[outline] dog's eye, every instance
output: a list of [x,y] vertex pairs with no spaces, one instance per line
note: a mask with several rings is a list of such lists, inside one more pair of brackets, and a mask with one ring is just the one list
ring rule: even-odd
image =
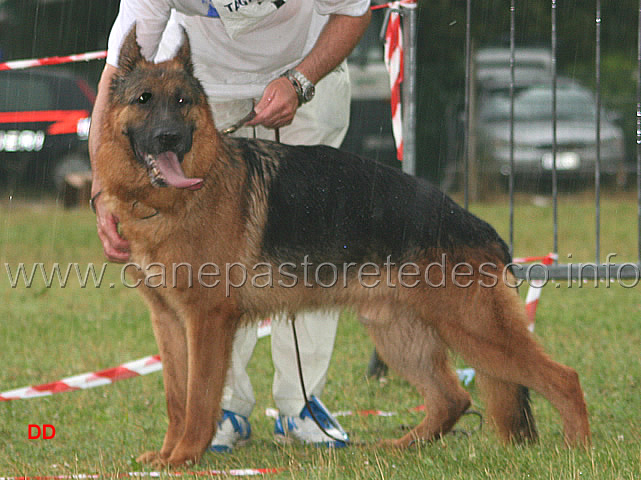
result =
[[148,92],[144,92],[139,96],[137,100],[139,104],[144,104],[148,102],[152,96],[152,94]]
[[177,99],[177,103],[181,106],[190,104],[191,102],[189,98],[185,96],[179,96]]

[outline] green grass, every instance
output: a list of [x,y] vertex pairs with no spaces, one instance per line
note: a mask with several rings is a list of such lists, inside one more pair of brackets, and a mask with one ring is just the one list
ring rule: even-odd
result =
[[[260,340],[250,367],[258,402],[251,419],[254,432],[251,444],[229,455],[206,454],[196,470],[283,467],[285,471],[270,478],[437,479],[641,479],[641,299],[637,288],[561,284],[545,288],[537,314],[537,333],[547,350],[558,360],[576,368],[581,377],[591,418],[593,445],[588,451],[563,448],[559,416],[543,398],[533,393],[533,406],[542,440],[532,447],[502,446],[488,427],[470,437],[451,434],[441,441],[402,452],[377,449],[373,444],[380,438],[401,436],[403,425],[417,424],[421,416],[408,410],[421,402],[416,392],[393,373],[384,384],[363,377],[372,347],[359,323],[347,315],[341,325],[323,401],[335,410],[379,409],[400,412],[396,417],[341,417],[341,422],[354,440],[366,444],[331,452],[311,447],[277,445],[272,438],[273,421],[264,415],[265,408],[274,406],[270,394],[272,371],[268,339]],[[64,211],[53,203],[31,204],[2,200],[0,210],[0,391],[57,380],[63,377],[110,367],[157,352],[147,312],[136,291],[121,286],[119,266],[108,264],[101,288],[79,286],[73,275],[66,288],[48,288],[38,276],[31,287],[11,287],[4,265],[44,263],[78,263],[83,271],[91,261],[100,267],[104,261],[95,230],[95,220],[89,211]],[[0,477],[95,473],[107,475],[148,469],[134,463],[137,453],[159,447],[167,424],[161,375],[157,373],[86,391],[0,403]],[[588,195],[562,196],[559,207],[561,260],[571,252],[575,261],[593,261],[593,208]],[[622,195],[603,201],[602,252],[618,252],[620,261],[636,260],[636,206],[633,196]],[[517,205],[516,255],[540,255],[551,251],[551,206],[534,206],[531,197],[522,196]],[[504,199],[471,208],[507,236],[507,209]],[[27,439],[28,424],[54,424],[57,436],[49,441]],[[474,418],[463,419],[464,428],[474,429]],[[480,410],[475,385],[469,388]]]

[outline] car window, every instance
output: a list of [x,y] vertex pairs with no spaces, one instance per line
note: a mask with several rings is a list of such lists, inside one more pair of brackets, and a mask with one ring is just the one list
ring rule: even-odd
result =
[[[552,89],[533,88],[525,90],[516,96],[514,102],[514,117],[516,121],[548,120],[552,118]],[[596,108],[593,98],[588,94],[574,90],[558,89],[557,94],[557,102],[556,109],[557,119],[564,120],[590,121],[596,118]],[[510,111],[510,100],[508,95],[498,94],[488,99],[481,108],[481,118],[487,121],[505,121],[509,119]]]
[[49,82],[36,76],[22,75],[17,76],[9,75],[2,75],[0,78],[0,112],[23,111],[32,111],[47,110],[55,108],[55,102],[54,93],[50,87]]
[[[521,120],[534,119],[547,119],[552,118],[552,91],[547,89],[526,91],[515,100],[515,117]],[[561,90],[557,92],[557,98],[556,111],[558,119],[571,120],[593,120],[595,117],[595,106],[591,97],[575,91],[565,91]]]

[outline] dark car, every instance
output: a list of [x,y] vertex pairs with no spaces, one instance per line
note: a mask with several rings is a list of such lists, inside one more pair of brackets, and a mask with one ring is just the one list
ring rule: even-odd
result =
[[39,69],[0,71],[0,184],[11,187],[19,183],[39,187],[43,185],[61,187],[66,173],[89,169],[89,164],[87,143],[91,112],[96,94],[83,79],[68,73],[45,67]]

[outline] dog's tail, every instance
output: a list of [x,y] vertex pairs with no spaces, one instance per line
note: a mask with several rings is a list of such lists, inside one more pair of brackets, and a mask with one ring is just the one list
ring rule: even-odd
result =
[[490,420],[496,427],[500,436],[507,442],[524,443],[535,442],[539,438],[531,408],[529,391],[527,387],[504,381],[478,372],[478,382],[486,407],[486,411]]

